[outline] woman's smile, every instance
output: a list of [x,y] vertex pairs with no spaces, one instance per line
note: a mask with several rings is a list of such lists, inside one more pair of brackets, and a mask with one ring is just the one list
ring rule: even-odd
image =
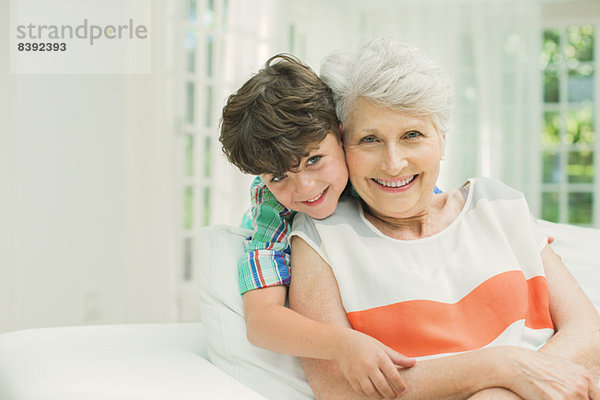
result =
[[389,192],[401,192],[409,190],[419,175],[417,174],[408,177],[390,180],[391,179],[385,179],[371,178],[380,188],[382,190]]

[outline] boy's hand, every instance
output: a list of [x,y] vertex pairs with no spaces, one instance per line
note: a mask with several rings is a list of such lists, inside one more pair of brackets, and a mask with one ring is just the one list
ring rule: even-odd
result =
[[397,399],[406,388],[405,384],[400,375],[397,367],[410,368],[417,360],[403,356],[370,336],[348,328],[340,338],[336,358],[345,377],[355,392],[370,398]]
[[522,398],[508,389],[495,387],[486,389],[475,394],[468,398],[468,400],[522,400]]

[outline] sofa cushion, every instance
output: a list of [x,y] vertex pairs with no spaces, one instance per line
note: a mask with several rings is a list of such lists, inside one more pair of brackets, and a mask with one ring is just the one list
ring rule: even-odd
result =
[[250,231],[226,225],[215,225],[201,230],[196,251],[201,259],[194,267],[194,276],[197,276],[201,294],[201,316],[206,329],[208,358],[214,364],[238,380],[270,399],[314,399],[299,360],[294,357],[274,353],[254,346],[247,340],[242,298],[239,293],[237,263],[244,249]]
[[0,334],[0,399],[9,400],[192,400],[202,399],[221,400],[237,399],[260,400],[265,398],[229,376],[204,358],[204,326],[200,323],[180,324],[140,324],[46,328],[25,330]]

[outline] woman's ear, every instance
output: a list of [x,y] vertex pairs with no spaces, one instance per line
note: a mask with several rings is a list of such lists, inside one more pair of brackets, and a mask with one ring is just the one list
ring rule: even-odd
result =
[[444,134],[445,135],[441,135],[441,160],[444,160],[445,156],[445,151],[446,135]]
[[340,132],[339,138],[342,145],[343,147],[344,141],[344,137],[343,126],[342,122],[339,122],[339,134]]

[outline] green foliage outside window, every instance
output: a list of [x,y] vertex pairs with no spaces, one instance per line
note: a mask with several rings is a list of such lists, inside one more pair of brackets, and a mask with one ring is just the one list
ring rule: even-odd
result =
[[542,209],[541,218],[545,220],[552,221],[559,221],[559,194],[555,192],[551,192],[549,193],[542,193]]
[[194,192],[192,187],[188,186],[184,188],[184,194],[183,198],[184,204],[183,212],[184,220],[184,229],[188,230],[193,228],[193,212],[194,196]]
[[590,25],[584,26],[572,26],[567,29],[567,37],[568,41],[565,47],[565,53],[567,60],[575,63],[589,61],[593,61],[594,57],[594,27]]
[[559,80],[559,75],[558,71],[546,71],[544,74],[544,101],[547,103],[558,103],[560,95]]
[[568,111],[567,114],[566,129],[565,142],[569,144],[593,144],[595,140],[594,124],[593,117],[593,110],[591,105],[585,107]]
[[557,64],[561,62],[560,39],[560,33],[558,29],[554,29],[544,31],[543,38],[543,43],[542,56],[543,66],[546,67],[550,64]]
[[543,34],[543,45],[541,54],[544,108],[542,118],[542,183],[543,187],[541,217],[552,221],[586,225],[592,225],[594,221],[594,191],[593,187],[596,177],[594,168],[596,139],[594,113],[594,103],[596,99],[594,88],[596,57],[594,50],[596,29],[591,25],[581,25],[564,28],[545,30]]
[[186,177],[192,177],[194,173],[194,135],[185,135],[184,140],[185,141],[184,146],[184,173]]
[[587,225],[591,222],[593,215],[593,193],[589,193],[569,193],[568,204],[568,222],[572,224],[578,224]]
[[548,111],[544,113],[544,129],[542,137],[542,143],[545,145],[558,145],[560,141],[561,119],[559,111]]
[[584,151],[570,151],[568,157],[567,174],[569,183],[594,183],[594,153],[588,149]]

